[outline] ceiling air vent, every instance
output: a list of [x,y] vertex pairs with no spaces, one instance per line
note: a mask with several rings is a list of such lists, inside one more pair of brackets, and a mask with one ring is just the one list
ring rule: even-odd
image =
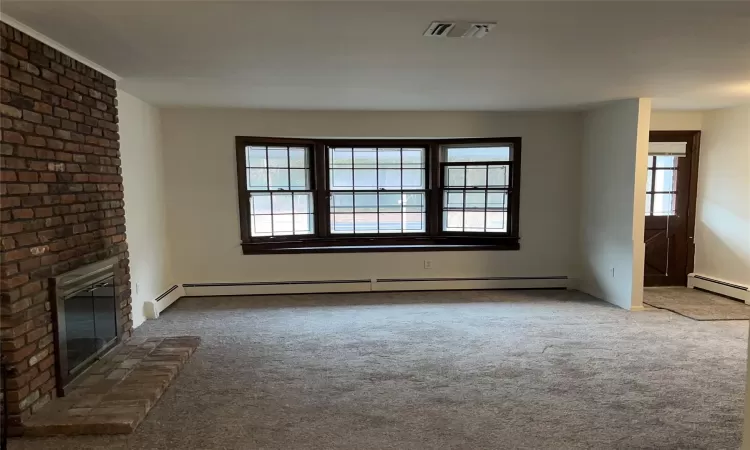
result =
[[480,22],[458,21],[456,22],[433,22],[423,34],[424,36],[433,37],[466,38],[472,38],[476,39],[484,37],[491,30],[497,25],[493,22]]
[[464,33],[463,33],[462,37],[467,38],[482,38],[487,34],[495,27],[496,23],[470,23],[468,27]]
[[441,37],[448,36],[449,32],[455,27],[455,23],[451,22],[432,22],[428,28],[423,34],[424,36],[433,37]]

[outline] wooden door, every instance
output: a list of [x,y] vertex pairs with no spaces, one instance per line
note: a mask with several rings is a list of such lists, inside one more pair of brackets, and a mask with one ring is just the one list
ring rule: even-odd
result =
[[645,220],[645,261],[644,286],[686,286],[688,273],[692,272],[694,254],[693,233],[695,218],[695,204],[697,180],[698,150],[700,131],[652,131],[650,135],[651,146],[648,161],[648,169]]

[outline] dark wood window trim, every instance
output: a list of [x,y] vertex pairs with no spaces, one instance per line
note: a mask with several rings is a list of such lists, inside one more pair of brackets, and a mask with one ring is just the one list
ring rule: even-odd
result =
[[[330,252],[457,251],[497,250],[520,250],[519,218],[520,202],[521,138],[442,139],[426,140],[405,140],[297,139],[237,136],[236,141],[236,159],[241,238],[243,254],[326,253]],[[330,233],[330,211],[328,185],[328,150],[330,146],[343,147],[381,146],[425,148],[426,202],[426,232],[378,235],[373,234],[339,235]],[[505,144],[511,147],[510,179],[508,193],[508,227],[505,233],[471,232],[442,232],[443,168],[447,163],[443,162],[441,153],[444,146],[467,144]],[[309,148],[310,172],[314,203],[314,234],[299,236],[253,237],[250,231],[250,210],[247,180],[245,146],[274,144]]]

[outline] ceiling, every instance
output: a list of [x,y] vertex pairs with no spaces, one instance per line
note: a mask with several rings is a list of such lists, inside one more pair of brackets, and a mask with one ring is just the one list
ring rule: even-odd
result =
[[[631,97],[654,97],[656,107],[667,109],[715,108],[750,102],[750,2],[499,2],[277,1],[271,2],[161,1],[5,1],[1,11],[122,77],[120,88],[156,105],[191,105],[288,109],[385,110],[503,110],[576,108],[607,100]],[[498,21],[498,26],[482,40],[430,38],[421,35],[432,20]]]

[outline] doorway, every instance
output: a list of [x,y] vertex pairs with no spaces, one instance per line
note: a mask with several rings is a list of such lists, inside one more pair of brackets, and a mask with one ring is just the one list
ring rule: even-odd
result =
[[693,271],[694,253],[693,237],[694,233],[699,149],[700,131],[650,131],[645,219],[645,249],[644,286],[687,286],[687,275]]

